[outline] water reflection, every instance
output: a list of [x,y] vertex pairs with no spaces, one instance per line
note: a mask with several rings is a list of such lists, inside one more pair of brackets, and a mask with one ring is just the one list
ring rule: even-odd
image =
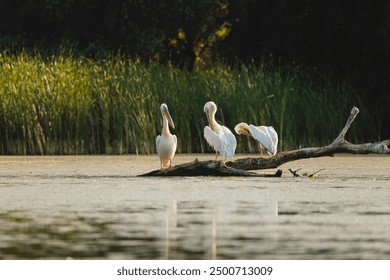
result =
[[179,201],[173,200],[164,205],[136,205],[132,208],[91,210],[78,212],[66,209],[29,212],[25,211],[4,212],[0,214],[0,256],[4,259],[64,259],[68,257],[79,259],[87,258],[134,259],[209,259],[240,257],[232,255],[232,251],[246,243],[259,239],[247,236],[256,234],[256,228],[261,229],[260,217],[265,217],[263,211],[254,205],[211,206],[207,202]]
[[170,259],[172,254],[174,255],[176,251],[177,245],[177,204],[176,200],[173,200],[172,203],[167,205],[167,209],[166,214],[167,212],[166,220],[165,241],[165,259]]
[[[69,257],[76,259],[388,259],[390,255],[390,210],[389,157],[337,157],[330,159],[315,159],[287,166],[295,170],[301,167],[308,171],[326,168],[315,180],[307,178],[293,178],[287,175],[280,178],[217,178],[213,177],[181,178],[142,178],[135,176],[151,169],[157,157],[0,157],[0,259],[65,259]],[[191,156],[180,160],[186,162],[193,160]]]
[[131,208],[93,209],[78,211],[67,209],[38,211],[33,213],[25,211],[4,212],[0,213],[0,256],[4,259],[65,259],[69,257],[76,259],[247,259],[266,259],[353,258],[388,258],[390,251],[389,222],[382,223],[390,217],[390,208],[382,209],[379,216],[374,208],[356,214],[354,202],[342,206],[336,203],[306,202],[273,202],[238,201],[228,205],[212,204],[206,201],[182,201],[172,200],[167,203],[143,203],[134,201]]

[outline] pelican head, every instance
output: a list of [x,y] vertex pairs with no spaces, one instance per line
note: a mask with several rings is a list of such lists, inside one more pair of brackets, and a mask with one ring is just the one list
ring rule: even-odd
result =
[[168,106],[164,103],[162,104],[161,104],[160,108],[162,116],[167,120],[169,125],[174,129],[175,128],[174,123],[168,109]]
[[247,136],[251,136],[251,133],[250,133],[248,124],[247,124],[243,122],[242,122],[238,124],[237,124],[234,129],[237,134],[239,135],[243,134]]
[[215,121],[214,118],[215,114],[217,110],[217,106],[216,105],[213,101],[208,101],[204,106],[204,111],[207,117],[209,125],[211,129],[215,129],[212,127],[214,126],[213,122]]
[[217,106],[216,105],[213,101],[211,101],[207,102],[204,106],[204,112],[206,113],[210,111],[211,110],[215,111],[217,110]]

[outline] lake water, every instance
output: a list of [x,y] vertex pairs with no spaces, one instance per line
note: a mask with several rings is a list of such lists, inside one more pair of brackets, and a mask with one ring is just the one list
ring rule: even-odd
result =
[[[341,156],[302,160],[281,165],[284,175],[280,178],[247,178],[241,177],[221,178],[217,177],[151,178],[137,177],[137,175],[159,168],[158,156],[116,156],[0,157],[0,259],[250,259],[390,259],[390,156]],[[214,159],[214,154],[202,155],[176,155],[173,164],[191,161],[197,158],[201,160]],[[300,174],[321,170],[314,179],[303,176],[294,178],[287,168],[300,169]],[[274,173],[273,169],[259,173]]]

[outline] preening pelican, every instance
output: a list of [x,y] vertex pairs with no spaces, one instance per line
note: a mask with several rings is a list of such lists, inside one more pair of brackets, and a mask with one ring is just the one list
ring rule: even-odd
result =
[[174,124],[170,114],[168,110],[168,106],[164,103],[160,107],[161,113],[163,117],[163,123],[162,134],[157,136],[156,140],[156,144],[157,152],[160,158],[161,165],[161,169],[167,169],[171,167],[171,162],[174,155],[176,151],[177,145],[177,139],[176,135],[172,135],[169,130],[168,123],[174,129]]
[[258,141],[260,145],[264,147],[269,155],[275,155],[277,151],[278,137],[278,136],[275,130],[272,126],[259,126],[249,125],[245,123],[240,123],[234,127],[237,134],[244,134],[248,136],[252,136],[254,139]]
[[204,112],[205,112],[209,122],[209,126],[205,126],[204,131],[204,136],[209,145],[213,147],[216,152],[216,161],[219,153],[226,158],[233,158],[235,153],[236,145],[236,139],[233,133],[226,127],[217,123],[215,119],[215,114],[217,110],[217,107],[215,103],[210,101],[205,104],[204,108]]

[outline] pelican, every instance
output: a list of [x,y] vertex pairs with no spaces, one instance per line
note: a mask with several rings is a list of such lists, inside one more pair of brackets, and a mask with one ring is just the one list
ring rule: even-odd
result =
[[163,117],[163,123],[162,134],[157,136],[156,140],[156,144],[157,152],[160,158],[161,169],[169,169],[171,166],[171,162],[176,150],[177,146],[177,136],[170,133],[168,123],[174,130],[174,124],[170,114],[168,110],[168,106],[164,103],[160,106],[161,113]]
[[238,134],[243,134],[248,136],[252,136],[256,140],[257,140],[260,145],[261,155],[262,151],[261,146],[263,146],[266,150],[269,155],[273,156],[277,153],[278,136],[275,130],[272,126],[256,126],[247,124],[242,122],[235,126],[235,132]]
[[226,127],[217,123],[215,119],[215,114],[217,110],[217,107],[215,103],[210,101],[205,104],[204,108],[204,112],[205,112],[209,122],[209,126],[205,126],[204,131],[204,136],[209,145],[213,147],[216,152],[216,156],[215,160],[217,160],[218,154],[219,153],[226,158],[233,158],[235,153],[236,145],[236,139],[233,133]]

